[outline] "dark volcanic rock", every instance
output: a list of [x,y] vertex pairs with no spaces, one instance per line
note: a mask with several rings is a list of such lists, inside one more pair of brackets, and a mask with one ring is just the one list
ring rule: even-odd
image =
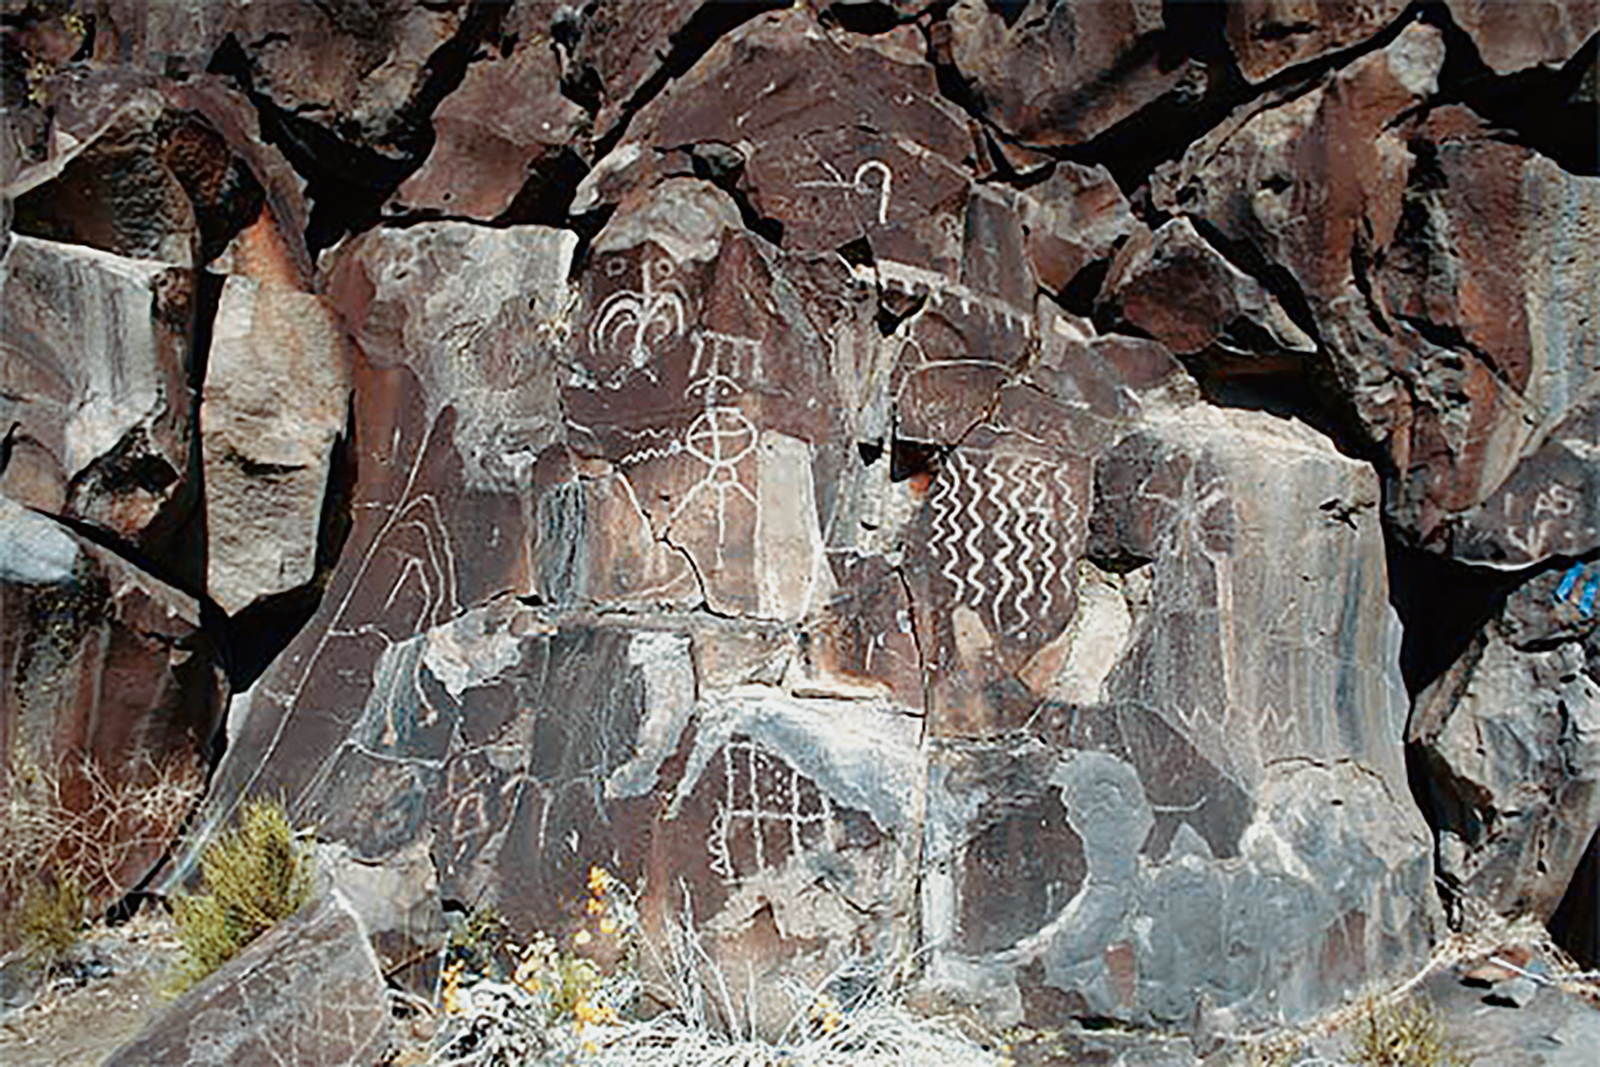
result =
[[[130,783],[146,784],[148,773],[160,767],[177,781],[198,776],[225,708],[227,693],[215,638],[201,629],[199,605],[118,556],[71,532],[58,522],[0,498],[0,741],[14,760],[52,768],[67,781],[85,758],[114,791]],[[164,841],[144,839],[142,846],[124,850],[123,843],[149,831],[134,813],[123,826],[95,826],[117,839],[107,842],[100,861],[112,867],[88,887],[102,907],[138,883],[165,851]],[[62,796],[81,812],[107,800],[81,782],[71,781]]]
[[1539,65],[1558,65],[1565,62],[1600,29],[1600,4],[1593,0],[1547,0],[1528,4],[1517,0],[1446,0],[1452,19],[1471,36],[1484,62],[1495,72],[1504,74]]
[[1227,6],[1226,24],[1229,44],[1244,76],[1252,82],[1264,81],[1284,69],[1359,44],[1379,32],[1407,8],[1406,0],[1382,0],[1376,3],[1353,0],[1237,0]]
[[1600,683],[1580,640],[1596,628],[1592,603],[1586,618],[1583,605],[1589,571],[1574,567],[1575,580],[1564,584],[1567,568],[1553,570],[1513,592],[1500,616],[1452,667],[1419,696],[1407,734],[1429,767],[1427,796],[1439,836],[1438,870],[1457,897],[1468,896],[1510,916],[1530,914],[1548,922],[1561,902],[1600,823]]
[[1232,264],[1198,234],[1189,220],[1180,216],[1149,235],[1140,233],[1121,247],[1102,288],[1098,313],[1159,341],[1178,356],[1201,357],[1191,362],[1205,365],[1212,373],[1249,375],[1294,372],[1317,347],[1262,284]]
[[1167,8],[1157,0],[1109,0],[1087,3],[1052,3],[1036,0],[1020,5],[996,5],[977,0],[958,0],[939,27],[949,61],[967,83],[981,108],[1002,130],[1030,144],[1060,146],[1083,144],[1157,101],[1191,103],[1206,94],[1214,72],[1184,52],[1193,42],[1178,39],[1167,22]]
[[[1464,107],[1411,111],[1433,88],[1445,54],[1436,30],[1413,23],[1387,47],[1356,60],[1311,93],[1250,105],[1199,143],[1156,184],[1158,204],[1203,219],[1247,255],[1293,279],[1312,316],[1343,406],[1388,459],[1393,517],[1408,537],[1474,560],[1510,567],[1586,551],[1595,544],[1593,506],[1570,474],[1563,479],[1549,427],[1584,418],[1588,394],[1573,383],[1589,380],[1597,364],[1593,331],[1582,325],[1595,317],[1592,253],[1599,181],[1574,175],[1529,149],[1501,143]],[[1554,523],[1530,512],[1544,491],[1578,494]],[[1575,428],[1559,439],[1586,440]]]
[[504,215],[531,182],[533,192],[540,192],[539,175],[572,166],[567,150],[589,127],[590,117],[561,91],[559,62],[546,25],[541,28],[532,17],[540,8],[519,8],[502,29],[505,41],[515,40],[507,55],[505,47],[490,49],[467,68],[460,87],[443,99],[431,117],[436,142],[423,165],[402,184],[387,207],[389,212],[433,214],[488,220]]
[[[1401,966],[1425,944],[1433,919],[1427,830],[1406,799],[1406,777],[1394,741],[1406,704],[1393,663],[1399,628],[1386,606],[1375,478],[1306,430],[1265,416],[1197,408],[1153,418],[1099,461],[1087,552],[1125,574],[1077,567],[1078,611],[1024,673],[1038,693],[1013,705],[1014,724],[1035,736],[1028,741],[937,746],[929,786],[929,870],[923,888],[924,932],[938,946],[929,980],[1004,1016],[1038,1022],[1057,1010],[1149,1023],[1184,1019],[1198,990],[1240,1011],[1323,1002],[1362,975]],[[956,607],[956,641],[970,657],[1004,655],[1004,640]],[[1028,537],[983,553],[1003,578],[1005,560],[1025,560]],[[958,661],[935,673],[936,687],[962,677]],[[959,577],[983,587],[990,572],[975,564]],[[946,735],[973,736],[971,719],[941,728]],[[1336,654],[1315,635],[1340,633]],[[1016,494],[986,491],[979,500],[1015,500]],[[1003,708],[1002,686],[981,689]],[[1415,902],[1403,915],[1391,909],[1400,898]],[[1005,525],[992,520],[984,528],[1003,538]]]
[[[239,685],[208,796],[161,889],[175,888],[244,797],[279,794],[309,824],[395,982],[431,995],[447,910],[492,902],[524,935],[578,931],[587,869],[601,864],[632,884],[653,937],[691,908],[710,959],[756,991],[719,1024],[774,1034],[846,958],[894,969],[915,958],[924,1001],[978,1007],[991,1023],[1221,1030],[1308,1017],[1422,963],[1439,928],[1434,858],[1453,894],[1571,930],[1596,829],[1594,604],[1559,584],[1600,550],[1600,354],[1595,335],[1600,182],[1557,128],[1584,109],[1594,5],[1240,2],[551,3],[108,3],[88,22],[55,4],[10,5],[1,29],[8,117],[0,474],[4,512],[3,737],[181,755],[211,739],[224,661]],[[1469,590],[1428,588],[1426,551]],[[1408,701],[1390,579],[1407,622]]]
[[190,462],[194,415],[188,365],[188,344],[196,313],[196,276],[191,270],[20,235],[13,237],[0,264],[0,296],[5,302],[6,325],[0,367],[0,417],[7,425],[6,463],[0,467],[0,487],[11,500],[90,524],[166,564],[176,575],[192,571],[186,548],[199,486]]
[[366,1067],[386,1052],[390,1027],[389,996],[365,930],[347,902],[330,893],[262,935],[234,958],[152,1019],[139,1036],[110,1056],[107,1065],[195,1067],[264,1063],[312,1063],[334,1067]]

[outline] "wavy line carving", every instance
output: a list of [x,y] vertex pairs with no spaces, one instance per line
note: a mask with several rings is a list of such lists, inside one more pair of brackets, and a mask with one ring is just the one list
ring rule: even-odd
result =
[[991,621],[997,633],[1025,637],[1031,629],[1051,629],[1053,609],[1066,602],[1074,533],[1079,513],[1066,473],[1057,461],[1038,457],[1005,454],[971,455],[957,449],[947,461],[930,502],[929,548],[939,578],[948,584],[949,603],[969,606]]

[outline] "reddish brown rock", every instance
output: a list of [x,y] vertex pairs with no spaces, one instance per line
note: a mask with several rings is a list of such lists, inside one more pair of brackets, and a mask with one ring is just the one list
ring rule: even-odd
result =
[[138,1036],[112,1054],[107,1064],[185,1067],[218,1067],[246,1063],[313,1063],[339,1067],[363,1067],[385,1054],[390,1037],[389,995],[362,924],[343,898],[326,894],[303,911],[273,927],[218,970],[155,1016]]
[[1405,135],[1382,130],[1430,92],[1444,54],[1436,31],[1414,24],[1383,50],[1362,58],[1335,75],[1330,88],[1243,113],[1211,134],[1157,184],[1157,202],[1206,219],[1225,236],[1288,270],[1306,298],[1336,379],[1366,433],[1386,451],[1395,485],[1393,513],[1410,537],[1443,549],[1457,543],[1475,559],[1516,566],[1556,551],[1585,552],[1587,516],[1569,539],[1521,549],[1486,515],[1460,543],[1452,531],[1453,517],[1482,506],[1524,460],[1549,447],[1530,429],[1572,418],[1580,396],[1571,383],[1592,373],[1593,356],[1580,321],[1592,316],[1591,256],[1596,180],[1571,174],[1528,149],[1492,144],[1472,114],[1459,106],[1417,115]]
[[531,180],[538,193],[537,174],[564,166],[565,151],[588,126],[588,118],[579,106],[560,92],[558,60],[547,35],[524,25],[508,56],[495,49],[468,67],[460,87],[444,99],[431,115],[436,141],[424,165],[406,180],[385,210],[394,213],[416,212],[488,220],[504,215]]
[[137,884],[168,847],[132,810],[121,823],[95,812],[96,806],[113,803],[131,785],[147,785],[158,768],[173,783],[198,780],[225,705],[226,691],[216,639],[202,628],[199,604],[115,555],[70,532],[58,522],[0,498],[0,742],[15,759],[53,769],[63,782],[62,796],[82,819],[87,832],[104,834],[103,848],[84,857],[93,866],[84,872],[97,905],[107,906]]
[[1022,212],[1029,260],[1042,288],[1058,293],[1066,289],[1086,266],[1109,256],[1118,242],[1134,233],[1136,225],[1125,198],[1105,167],[1090,168],[1063,161],[1043,183],[1030,189]]
[[1537,65],[1560,65],[1570,59],[1583,43],[1600,30],[1600,4],[1593,0],[1447,0],[1451,18],[1471,36],[1484,62],[1497,73],[1506,74]]
[[248,78],[248,87],[286,111],[305,114],[359,143],[385,149],[412,132],[404,128],[413,117],[409,113],[437,61],[435,54],[461,27],[467,14],[462,5],[435,6],[377,3],[344,4],[325,9],[288,0],[241,5],[215,0],[177,6],[145,0],[112,0],[96,30],[95,57],[100,63],[124,63],[169,76],[198,74],[216,65],[217,55],[231,37],[238,59],[226,58],[221,66],[242,65],[225,73]]
[[1380,32],[1406,9],[1405,0],[1334,0],[1245,0],[1227,5],[1227,39],[1243,74],[1252,82],[1262,82],[1285,69],[1360,44]]
[[1195,357],[1212,373],[1224,376],[1298,372],[1302,360],[1316,350],[1315,343],[1295,324],[1273,295],[1258,281],[1243,272],[1200,236],[1186,218],[1176,218],[1151,235],[1138,234],[1120,249],[1102,288],[1097,311],[1158,341],[1177,355]]
[[[202,254],[196,207],[173,164],[227,169],[231,160],[218,135],[196,122],[181,128],[158,94],[113,81],[74,103],[84,114],[67,113],[78,121],[59,124],[72,131],[56,139],[59,146],[69,145],[21,174],[5,191],[15,202],[13,227],[17,232],[91,247],[133,258],[159,260],[186,267],[197,266]],[[211,175],[222,182],[250,182],[246,174]],[[239,188],[235,195],[247,200],[260,189]],[[198,190],[206,174],[189,175]]]
[[1004,131],[1030,144],[1062,146],[1086,143],[1144,108],[1165,99],[1194,99],[1206,93],[1211,75],[1204,65],[1185,56],[1185,43],[1172,35],[1163,5],[1155,0],[1107,0],[1103,2],[1047,3],[1042,0],[1002,7],[975,0],[960,0],[936,28],[949,61],[970,86],[982,108]]

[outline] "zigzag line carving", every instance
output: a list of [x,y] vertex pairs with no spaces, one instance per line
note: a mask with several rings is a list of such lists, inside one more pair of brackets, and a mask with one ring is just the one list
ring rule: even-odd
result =
[[1053,460],[1016,455],[970,455],[957,450],[948,458],[930,503],[929,550],[940,578],[949,584],[949,603],[969,606],[991,620],[998,633],[1015,634],[1048,624],[1057,605],[1066,601],[1071,551],[1070,538],[1079,512],[1065,473]]

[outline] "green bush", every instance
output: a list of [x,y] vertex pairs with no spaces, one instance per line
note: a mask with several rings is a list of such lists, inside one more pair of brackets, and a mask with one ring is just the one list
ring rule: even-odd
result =
[[236,827],[225,831],[207,848],[201,859],[203,892],[193,895],[182,895],[174,900],[174,913],[185,955],[173,985],[177,993],[206,977],[277,922],[294,914],[310,899],[313,883],[313,862],[308,849],[297,842],[286,812],[280,803],[258,800],[245,803]]

